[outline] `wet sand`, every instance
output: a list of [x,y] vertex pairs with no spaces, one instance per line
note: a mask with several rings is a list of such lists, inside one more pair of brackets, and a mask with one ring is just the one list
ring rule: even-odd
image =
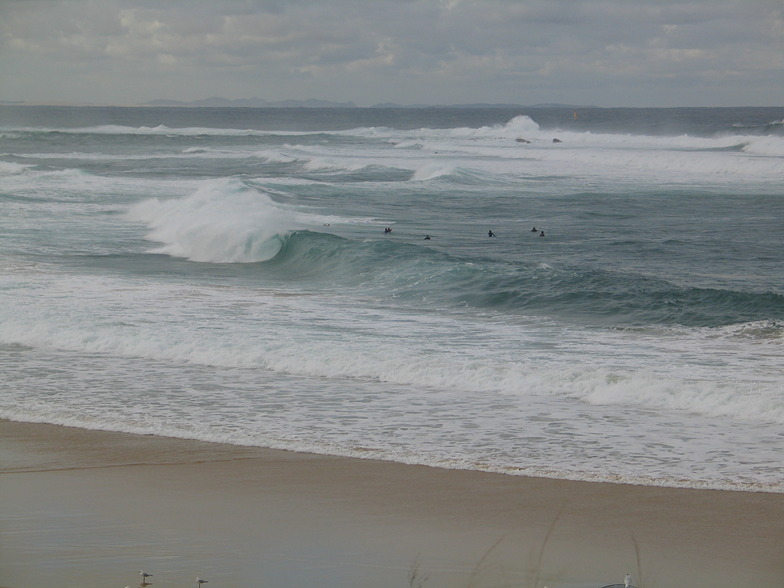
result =
[[150,587],[195,586],[196,575],[208,580],[207,588],[394,588],[407,586],[497,588],[503,586],[587,588],[622,582],[627,571],[641,588],[783,586],[784,582],[784,494],[691,490],[565,481],[451,470],[155,437],[0,421],[0,588],[139,586],[141,568],[151,573]]

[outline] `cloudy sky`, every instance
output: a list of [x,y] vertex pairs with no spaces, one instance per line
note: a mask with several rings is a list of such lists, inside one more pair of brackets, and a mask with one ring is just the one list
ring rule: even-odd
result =
[[54,103],[138,104],[155,99],[195,100],[210,97],[352,101],[361,107],[389,101],[404,104],[514,103],[518,104],[561,103],[606,106],[784,106],[784,0],[135,0],[0,0],[0,100]]

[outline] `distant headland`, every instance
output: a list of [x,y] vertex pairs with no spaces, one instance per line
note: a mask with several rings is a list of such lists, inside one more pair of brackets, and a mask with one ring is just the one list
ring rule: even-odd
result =
[[173,106],[196,107],[267,107],[295,108],[299,107],[322,108],[358,108],[353,102],[335,102],[315,99],[297,100],[269,101],[259,98],[230,99],[221,97],[213,97],[205,99],[190,101],[159,99],[141,104],[143,106]]
[[[261,98],[253,98],[231,99],[220,97],[212,97],[205,99],[190,101],[185,101],[158,99],[141,104],[141,106],[174,107],[235,107],[258,108],[360,108],[353,102],[336,102],[316,99],[298,100],[291,99],[280,101],[268,101]],[[534,108],[593,108],[592,106],[549,103],[530,105],[499,103],[441,104],[400,104],[389,102],[372,105],[368,108],[517,108],[521,107]]]

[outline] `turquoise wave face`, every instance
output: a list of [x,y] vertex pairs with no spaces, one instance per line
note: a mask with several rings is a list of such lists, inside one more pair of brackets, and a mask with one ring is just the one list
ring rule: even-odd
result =
[[662,326],[715,327],[741,323],[778,320],[784,305],[784,296],[774,292],[756,292],[682,286],[661,279],[629,272],[523,263],[510,263],[456,256],[421,246],[389,240],[355,241],[332,234],[309,231],[296,231],[283,238],[280,250],[273,258],[260,264],[258,271],[266,277],[272,276],[284,282],[299,283],[363,295],[407,305],[487,311],[545,316],[583,323],[617,327]]

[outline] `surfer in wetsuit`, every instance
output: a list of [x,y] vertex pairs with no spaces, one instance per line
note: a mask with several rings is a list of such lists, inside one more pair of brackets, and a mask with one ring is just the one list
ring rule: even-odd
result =
[[488,233],[488,237],[495,237],[495,235],[492,230],[489,230]]
[[533,233],[537,232],[537,230],[535,226],[534,226],[531,231],[531,232],[535,232]]
[[431,238],[429,234],[425,236],[424,239],[425,240],[431,240]]

